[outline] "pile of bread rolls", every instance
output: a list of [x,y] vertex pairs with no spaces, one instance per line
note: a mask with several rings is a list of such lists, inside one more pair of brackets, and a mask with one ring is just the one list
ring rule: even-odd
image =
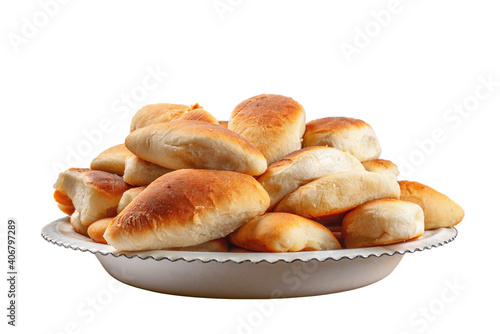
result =
[[462,220],[464,212],[457,204],[441,193],[425,185],[415,182],[397,180],[399,172],[395,163],[380,159],[381,149],[377,136],[371,126],[361,120],[344,117],[331,117],[313,120],[307,123],[304,108],[290,97],[264,94],[247,99],[235,107],[228,122],[218,121],[200,105],[154,104],[143,107],[135,115],[124,143],[105,150],[92,161],[90,168],[71,168],[61,173],[55,185],[54,197],[60,209],[69,216],[74,230],[99,243],[106,243],[121,251],[136,251],[162,249],[195,251],[274,252],[318,251],[386,245],[420,237],[424,230],[454,226]]

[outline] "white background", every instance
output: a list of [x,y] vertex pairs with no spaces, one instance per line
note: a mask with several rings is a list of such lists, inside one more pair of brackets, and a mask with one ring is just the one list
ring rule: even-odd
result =
[[[15,333],[139,333],[295,333],[316,332],[431,333],[461,331],[485,332],[498,327],[498,234],[498,163],[500,88],[499,5],[493,1],[249,1],[69,1],[31,1],[3,2],[0,9],[2,58],[0,64],[2,129],[1,134],[2,171],[1,212],[2,223],[0,257],[6,275],[6,224],[9,217],[18,219],[18,327],[6,326],[7,287],[5,278],[0,285],[2,332]],[[245,326],[258,310],[258,300],[220,300],[171,296],[145,291],[118,283],[107,274],[93,255],[56,247],[39,237],[42,226],[62,216],[52,198],[52,186],[57,176],[57,168],[73,163],[85,168],[101,150],[124,141],[132,115],[143,104],[165,102],[189,104],[198,102],[219,119],[227,119],[240,100],[262,93],[281,94],[292,97],[305,107],[308,120],[326,116],[350,116],[365,120],[375,129],[383,147],[382,157],[406,166],[401,177],[423,182],[450,196],[466,210],[466,217],[459,226],[459,238],[445,247],[407,255],[389,277],[368,287],[338,294],[284,300],[252,327]],[[157,83],[149,81],[148,90],[141,86],[149,71],[162,71]],[[112,295],[95,310],[90,307],[90,299]],[[348,55],[341,50],[347,47],[356,52]],[[129,107],[125,103],[126,95],[133,96]],[[487,88],[480,80],[493,82]]]

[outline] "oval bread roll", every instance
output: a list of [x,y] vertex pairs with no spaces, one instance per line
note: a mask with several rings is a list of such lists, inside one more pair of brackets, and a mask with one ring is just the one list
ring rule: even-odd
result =
[[372,200],[384,198],[399,198],[400,194],[400,188],[395,178],[385,174],[362,171],[351,171],[338,173],[322,177],[305,185],[300,187],[295,191],[285,197],[276,207],[273,211],[280,212],[287,212],[292,213],[315,220],[319,219],[326,224],[331,220],[335,221],[340,215],[362,204]]
[[90,168],[94,170],[99,170],[123,176],[125,167],[125,160],[129,157],[134,155],[126,148],[124,144],[120,144],[107,149],[94,158],[91,164]]
[[140,186],[142,187],[138,187],[132,188],[124,192],[121,198],[117,207],[117,214],[124,210],[127,205],[131,203],[133,199],[143,191],[146,187],[147,186]]
[[132,119],[130,129],[130,133],[138,129],[149,125],[161,123],[166,122],[173,120],[188,111],[193,110],[193,108],[202,108],[197,104],[191,106],[179,104],[161,103],[143,106],[139,111],[138,110]]
[[380,199],[363,204],[346,214],[342,224],[342,237],[344,245],[348,248],[370,247],[395,243],[419,237],[424,233],[424,213],[420,207],[414,203],[393,199]]
[[171,170],[142,159],[134,155],[132,155],[126,159],[125,164],[125,169],[123,174],[123,178],[125,182],[131,185],[138,186],[144,186],[148,185],[161,176],[167,173],[173,171]]
[[192,168],[235,171],[252,175],[260,175],[266,170],[267,166],[264,156],[251,144],[247,140],[235,133],[220,126],[201,121],[185,120],[165,122],[141,128],[129,134],[125,140],[126,147],[140,158],[169,169],[187,169]]
[[104,218],[99,220],[98,220],[90,225],[87,230],[88,235],[93,241],[98,243],[107,244],[107,243],[103,236],[108,226],[111,222],[113,218]]
[[397,165],[392,162],[388,160],[378,159],[374,160],[364,161],[362,164],[366,170],[372,172],[387,173],[396,177],[399,175],[399,171]]
[[327,250],[340,249],[341,247],[339,243],[332,233],[324,226],[311,220],[296,215],[285,213],[267,213],[249,221],[228,236],[231,243],[243,248],[257,251],[268,252],[287,252]]
[[377,137],[370,125],[361,120],[344,117],[328,117],[311,121],[306,124],[306,129],[303,138],[303,147],[316,146],[327,146],[334,147],[341,150],[347,150],[362,162],[364,161],[377,159],[381,153],[381,148]]
[[245,174],[227,171],[192,169],[184,169],[165,174],[152,183],[131,202],[112,222],[108,227],[104,235],[105,240],[116,249],[126,251],[133,251],[193,246],[228,235],[246,222],[259,215],[263,214],[269,205],[269,195],[253,177]]
[[88,226],[97,220],[116,215],[117,206],[123,193],[131,187],[123,181],[122,177],[111,173],[83,168],[71,168],[60,173],[54,187],[58,191],[68,196],[71,200],[75,210],[79,212],[80,221],[83,225]]
[[359,160],[346,151],[342,151],[329,147],[309,147],[294,152],[286,156],[270,166],[268,168],[264,174],[260,175],[257,179],[270,195],[271,201],[269,212],[287,195],[294,191],[301,186],[321,177],[344,171],[364,171],[365,169]]
[[247,99],[240,103],[233,111],[228,124],[228,128],[244,137],[258,149],[265,156],[268,166],[288,154],[301,148],[301,140],[305,130],[305,114],[304,109],[299,103],[288,97],[277,95],[264,94]]
[[443,227],[449,227],[454,226],[461,222],[465,214],[463,209],[456,203],[445,195],[428,186],[417,182],[407,181],[400,181],[399,184],[401,188],[401,199],[418,204],[424,210],[425,224],[425,229],[428,230]]

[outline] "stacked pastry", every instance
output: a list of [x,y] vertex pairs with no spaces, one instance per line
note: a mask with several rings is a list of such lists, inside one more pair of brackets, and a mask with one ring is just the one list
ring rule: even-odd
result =
[[107,243],[122,251],[137,251],[159,249],[199,251],[234,251],[289,252],[377,246],[419,238],[425,230],[456,225],[464,216],[463,210],[446,196],[427,186],[414,182],[397,180],[399,172],[396,165],[390,161],[380,159],[381,148],[375,132],[367,123],[353,118],[333,117],[314,120],[306,124],[305,109],[291,98],[278,95],[260,95],[241,102],[233,111],[228,122],[220,122],[199,105],[154,104],[143,107],[133,117],[129,133],[124,142],[103,152],[92,161],[90,168],[72,168],[61,173],[55,185],[54,197],[62,211],[70,216],[70,221],[76,232],[88,236],[96,242]]

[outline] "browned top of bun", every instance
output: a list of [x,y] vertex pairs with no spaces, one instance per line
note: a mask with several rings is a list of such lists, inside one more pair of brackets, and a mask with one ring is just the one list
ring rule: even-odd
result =
[[96,189],[97,190],[105,192],[111,195],[120,195],[131,187],[131,186],[124,182],[122,177],[115,174],[97,170],[93,170],[86,168],[69,168],[66,172],[73,173],[80,173],[83,177],[86,184]]
[[289,97],[271,94],[263,94],[247,99],[236,106],[232,113],[231,118],[239,117],[246,118],[251,118],[252,122],[256,123],[265,128],[273,128],[279,126],[281,126],[291,119],[295,119],[304,112],[302,105]]
[[306,124],[306,132],[311,132],[317,133],[337,131],[342,131],[348,129],[362,128],[370,125],[361,120],[352,118],[344,117],[325,117],[327,118],[322,118],[311,121]]

